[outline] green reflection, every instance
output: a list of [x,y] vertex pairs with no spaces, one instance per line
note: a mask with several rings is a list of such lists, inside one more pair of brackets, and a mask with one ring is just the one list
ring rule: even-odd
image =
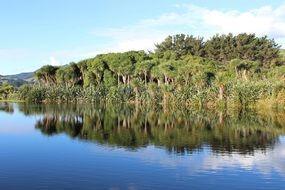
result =
[[206,145],[210,146],[213,152],[220,153],[228,153],[237,152],[241,154],[251,154],[257,149],[265,151],[269,148],[273,148],[279,136],[285,133],[285,119],[284,114],[274,113],[266,113],[266,114],[247,111],[248,112],[210,112],[206,110],[176,110],[157,108],[145,108],[128,105],[37,105],[19,104],[20,111],[27,115],[40,115],[35,127],[40,130],[43,134],[50,135],[65,133],[71,137],[103,144],[133,149],[149,145],[154,145],[163,147],[169,151],[181,154],[190,153],[194,151],[198,151]]
[[12,113],[10,114],[14,113],[14,109],[13,104],[8,103],[4,102],[0,102],[0,112],[3,111],[1,112]]

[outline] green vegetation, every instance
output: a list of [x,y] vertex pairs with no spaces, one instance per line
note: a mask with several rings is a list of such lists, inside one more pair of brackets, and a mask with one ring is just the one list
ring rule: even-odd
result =
[[[138,104],[159,104],[192,107],[190,106],[221,107],[238,107],[245,108],[255,106],[266,106],[282,108],[285,104],[285,59],[277,44],[273,40],[266,37],[257,37],[253,34],[244,34],[235,35],[230,34],[226,35],[216,35],[206,41],[202,38],[182,34],[168,37],[161,43],[157,44],[154,52],[132,51],[121,53],[113,53],[97,55],[96,57],[60,67],[56,67],[48,65],[41,68],[34,74],[39,84],[21,86],[16,90],[18,99],[33,102],[74,102],[79,101],[84,102],[88,101],[109,102],[126,102]],[[6,96],[1,98],[10,98]]]
[[285,57],[285,49],[280,49],[280,52],[283,57]]
[[15,94],[15,90],[14,86],[11,85],[6,82],[5,82],[1,84],[0,87],[0,99],[4,99],[4,100],[8,98],[8,96],[12,97],[11,96],[14,92]]

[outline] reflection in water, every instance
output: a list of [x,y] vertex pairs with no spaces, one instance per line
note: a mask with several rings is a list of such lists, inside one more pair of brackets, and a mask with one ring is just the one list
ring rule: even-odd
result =
[[3,111],[7,113],[12,113],[10,114],[14,113],[14,109],[13,104],[11,104],[4,102],[0,102],[0,111]]
[[[0,103],[0,144],[1,148],[0,161],[0,189],[126,189],[130,188],[137,189],[258,189],[284,189],[285,173],[285,120],[284,113],[240,112],[212,112],[204,110],[176,110],[157,108],[144,108],[132,106],[112,105],[105,106],[95,105],[37,105]],[[21,133],[27,131],[30,133]]]
[[203,165],[203,169],[211,170],[215,170],[222,169],[226,167],[233,167],[231,168],[237,167],[247,169],[253,169],[253,168],[266,175],[270,175],[273,170],[277,171],[285,177],[285,144],[278,144],[272,149],[268,150],[266,154],[265,153],[259,150],[255,150],[253,155],[241,155],[237,154],[233,156],[234,155],[213,155],[205,158]]
[[203,110],[164,110],[159,108],[155,109],[144,109],[136,107],[112,105],[108,106],[58,105],[32,105],[20,104],[19,108],[25,115],[41,115],[35,127],[40,130],[43,134],[50,135],[62,133],[66,133],[71,137],[95,142],[105,144],[133,149],[150,145],[165,147],[168,151],[180,154],[188,154],[199,150],[205,145],[209,146],[214,153],[226,153],[253,154],[256,149],[263,152],[273,148],[279,138],[278,137],[285,132],[285,118],[275,114],[264,116],[253,112],[225,113],[222,112],[216,113]]

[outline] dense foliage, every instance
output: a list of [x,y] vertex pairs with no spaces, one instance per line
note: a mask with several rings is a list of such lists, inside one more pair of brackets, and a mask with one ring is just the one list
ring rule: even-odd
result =
[[216,35],[206,41],[202,38],[181,34],[167,37],[162,43],[156,45],[155,52],[133,51],[122,53],[113,53],[97,55],[96,57],[60,67],[48,65],[39,69],[35,75],[39,83],[35,85],[25,85],[17,90],[18,99],[37,102],[46,101],[104,101],[133,102],[137,104],[156,103],[181,105],[215,106],[219,105],[226,106],[234,106],[247,107],[263,101],[263,105],[283,105],[285,94],[284,76],[285,72],[284,57],[280,52],[279,46],[273,40],[266,37],[257,37],[253,34],[243,34],[235,35]]

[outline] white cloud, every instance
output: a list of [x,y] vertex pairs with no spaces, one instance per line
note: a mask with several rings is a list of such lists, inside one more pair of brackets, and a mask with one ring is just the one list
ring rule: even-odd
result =
[[244,32],[251,33],[255,33],[260,36],[267,35],[272,38],[275,38],[279,44],[285,44],[285,4],[274,9],[270,6],[266,6],[251,10],[245,11],[230,10],[224,11],[218,10],[214,10],[198,6],[182,4],[174,4],[174,12],[165,13],[155,18],[144,19],[132,25],[113,28],[96,29],[90,33],[97,38],[101,38],[103,37],[107,39],[105,43],[99,43],[94,46],[84,47],[73,49],[50,52],[51,58],[44,64],[61,65],[73,61],[77,61],[95,56],[100,53],[117,52],[122,52],[132,50],[154,50],[155,44],[161,42],[165,37],[179,33],[191,34],[207,38],[217,33],[228,33],[230,32],[235,34]]
[[251,10],[243,12],[237,11],[236,10],[224,11],[211,10],[203,8],[193,6],[189,6],[187,10],[194,12],[194,14],[201,14],[201,23],[205,26],[214,31],[222,33],[226,33],[231,32],[235,34],[245,32],[251,33],[255,33],[258,35],[268,35],[275,38],[285,38],[285,6],[283,5],[275,9],[270,6],[265,6],[258,9]]
[[100,48],[101,53],[102,52],[116,52],[132,50],[153,50],[155,42],[163,40],[165,36],[169,35],[169,32],[161,30],[158,30],[150,26],[154,24],[149,22],[151,22],[152,21],[147,21],[148,23],[141,23],[137,25],[128,27],[114,28],[110,28],[102,30],[96,31],[93,33],[98,37],[106,37],[112,40],[111,41],[111,42]]
[[61,61],[54,57],[55,56],[50,56],[49,59],[43,62],[44,65],[61,66],[62,65]]
[[116,51],[122,51],[142,49],[147,50],[154,50],[154,44],[163,40],[166,36],[178,33],[184,33],[202,36],[207,38],[217,33],[232,33],[236,34],[245,32],[250,33],[255,33],[259,36],[267,35],[271,38],[275,38],[278,43],[285,45],[285,4],[275,8],[270,6],[266,6],[255,9],[244,11],[230,10],[224,11],[218,10],[214,10],[202,7],[192,5],[180,4],[175,4],[176,8],[174,12],[166,13],[156,18],[142,20],[136,24],[129,26],[96,30],[92,33],[97,36],[103,36],[113,40],[106,49]]

